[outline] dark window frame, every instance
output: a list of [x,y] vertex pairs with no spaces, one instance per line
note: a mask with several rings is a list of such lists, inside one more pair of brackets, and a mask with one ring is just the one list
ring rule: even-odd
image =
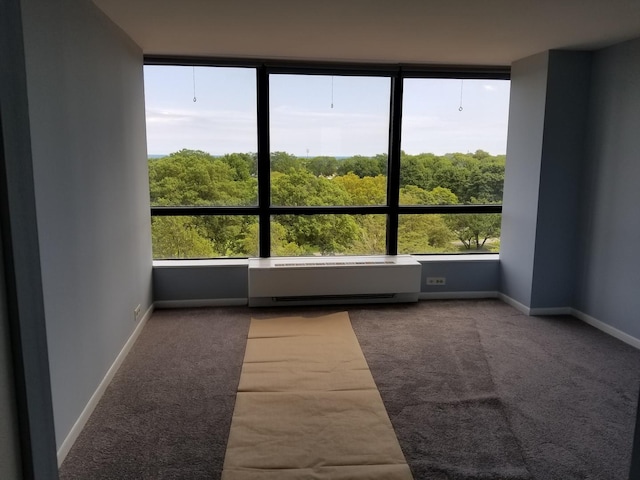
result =
[[[405,78],[434,78],[510,80],[510,67],[494,66],[406,65],[362,64],[315,62],[293,62],[269,60],[162,56],[145,56],[144,65],[171,66],[242,67],[255,69],[257,94],[258,176],[258,205],[239,207],[197,206],[151,206],[151,216],[214,215],[253,215],[259,218],[259,257],[270,257],[271,232],[270,223],[272,215],[287,214],[313,215],[322,214],[383,214],[387,216],[386,239],[386,255],[398,254],[398,220],[400,215],[413,214],[479,214],[502,213],[502,204],[474,205],[399,205],[403,85]],[[388,163],[387,168],[387,204],[368,206],[271,206],[270,136],[269,125],[269,78],[271,74],[333,75],[340,76],[377,76],[391,78]]]

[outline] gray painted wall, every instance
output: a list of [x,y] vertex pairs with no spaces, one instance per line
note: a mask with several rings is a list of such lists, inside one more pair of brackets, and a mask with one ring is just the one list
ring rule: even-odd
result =
[[[499,280],[500,276],[498,255],[488,254],[480,254],[471,256],[461,255],[452,260],[452,259],[435,256],[431,259],[426,260],[421,257],[417,257],[422,266],[421,292],[438,294],[442,293],[481,292],[497,292],[499,288]],[[426,277],[446,277],[446,285],[440,286],[426,285]]]
[[532,290],[539,188],[541,165],[549,55],[545,52],[516,62],[512,65],[507,154],[503,200],[500,258],[501,280],[501,291],[508,296],[525,305],[530,306]]
[[589,164],[583,198],[583,221],[580,232],[582,241],[577,283],[576,309],[640,339],[640,202],[640,39],[595,52],[593,59],[591,95],[587,149]]
[[143,62],[141,50],[116,27],[90,2],[83,0],[24,0],[22,4],[36,199],[56,438],[59,448],[134,329],[133,310],[140,303],[144,312],[151,304],[151,251],[142,67]]
[[506,295],[531,308],[548,308],[569,307],[573,302],[579,215],[579,202],[580,188],[585,162],[584,148],[588,103],[591,54],[587,52],[550,51],[514,63],[512,70],[511,96],[501,243],[501,289]]
[[[21,474],[26,478],[40,478],[55,479],[58,475],[48,359],[35,200],[27,85],[23,41],[21,1],[17,0],[0,0],[0,103],[1,140],[0,153],[0,207],[2,218],[2,241],[4,266],[1,291],[6,294],[2,302],[2,345],[3,391],[1,423],[6,427],[0,444],[3,455],[15,458],[0,462],[0,469],[7,469],[0,476],[4,478],[20,478],[16,472],[19,450]],[[21,443],[20,449],[16,444],[15,429],[17,419]],[[13,371],[8,356],[8,339],[11,344]],[[10,329],[10,341],[7,337],[7,321]],[[14,388],[6,385],[14,379]]]
[[579,196],[582,173],[586,164],[584,150],[590,77],[591,57],[590,52],[550,51],[549,57],[544,126],[538,200],[532,290],[530,308],[551,308],[569,306],[573,303],[579,216]]
[[[0,478],[7,479],[20,479],[20,454],[14,382],[11,353],[10,334],[9,334],[3,258],[0,254],[0,420],[0,468]],[[0,230],[0,253],[2,250],[2,234]]]
[[209,266],[205,265],[197,266],[172,266],[154,267],[153,271],[154,301],[172,301],[238,299],[246,299],[248,295],[248,267],[245,261],[238,265]]
[[[170,267],[171,261],[157,262],[153,270],[154,300],[160,302],[200,300],[246,299],[248,295],[248,267],[246,261],[239,261],[234,265],[208,265],[204,261],[200,265],[180,266],[178,262]],[[497,292],[499,285],[499,261],[497,255],[486,255],[464,256],[460,255],[453,259],[449,256],[435,256],[430,259],[418,256],[418,260],[422,265],[421,291],[431,293],[488,292]],[[426,276],[446,277],[447,281],[446,286],[426,286]]]

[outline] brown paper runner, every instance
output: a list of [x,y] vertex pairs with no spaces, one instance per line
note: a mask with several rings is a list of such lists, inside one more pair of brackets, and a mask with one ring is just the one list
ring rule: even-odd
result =
[[263,320],[252,319],[222,475],[223,480],[356,479],[379,480],[404,480],[412,477],[373,379],[346,312],[313,318],[292,317]]

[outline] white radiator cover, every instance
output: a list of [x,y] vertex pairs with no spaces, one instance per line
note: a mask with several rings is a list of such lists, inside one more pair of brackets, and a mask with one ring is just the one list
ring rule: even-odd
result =
[[393,256],[297,257],[249,258],[248,283],[249,306],[300,305],[407,302],[416,302],[420,291],[421,277],[421,264],[408,255]]

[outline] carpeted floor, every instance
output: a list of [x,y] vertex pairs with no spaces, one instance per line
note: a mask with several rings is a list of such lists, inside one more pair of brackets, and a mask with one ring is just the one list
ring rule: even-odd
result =
[[248,330],[250,317],[323,313],[347,310],[415,479],[508,479],[565,480],[581,479],[624,480],[628,474],[640,373],[640,352],[571,317],[527,317],[498,300],[471,300],[467,301],[430,301],[417,304],[314,309],[252,310],[238,307],[155,311],[61,468],[61,479],[216,479],[220,476]]

